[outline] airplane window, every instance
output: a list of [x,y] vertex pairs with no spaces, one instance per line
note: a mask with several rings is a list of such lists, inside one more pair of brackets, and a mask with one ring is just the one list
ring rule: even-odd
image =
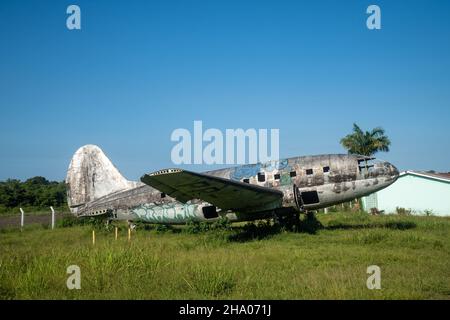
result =
[[249,183],[249,179],[247,178],[248,179],[243,179],[244,184],[245,183]]
[[296,172],[295,171],[291,171],[290,173],[290,177],[295,177],[296,176]]
[[313,173],[313,169],[306,169],[306,175],[312,175]]
[[275,180],[279,180],[280,178],[280,174],[274,174],[274,178]]
[[326,173],[330,171],[330,167],[329,166],[325,166],[324,168],[323,166],[323,172]]
[[264,182],[265,180],[265,174],[263,173],[258,173],[258,182]]

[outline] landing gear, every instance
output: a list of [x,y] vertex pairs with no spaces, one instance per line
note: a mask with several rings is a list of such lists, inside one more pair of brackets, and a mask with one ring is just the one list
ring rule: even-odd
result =
[[301,194],[297,186],[294,184],[293,186],[294,200],[297,207],[298,211],[302,213],[305,212],[304,204],[302,199]]
[[304,232],[312,234],[315,234],[318,230],[323,228],[323,226],[320,222],[315,215],[315,211],[304,211],[305,214],[303,218],[300,218],[300,212],[294,209],[280,212],[276,212],[274,215],[274,222],[281,230],[295,232]]
[[315,215],[316,211],[312,211],[314,210],[310,211],[306,211],[304,212],[305,214],[305,219],[316,219]]
[[305,214],[305,218],[301,220],[301,231],[306,233],[315,234],[318,230],[323,228],[323,226],[321,222],[317,219],[315,215],[316,211],[306,211]]
[[297,231],[299,227],[300,221],[300,214],[297,210],[293,209],[291,210],[282,211],[280,212],[276,212],[274,215],[274,223],[280,226],[280,228],[285,230],[288,231]]

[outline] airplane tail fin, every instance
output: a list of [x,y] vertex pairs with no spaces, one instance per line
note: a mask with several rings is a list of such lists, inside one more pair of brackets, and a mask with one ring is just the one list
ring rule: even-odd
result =
[[101,197],[117,191],[128,189],[136,186],[136,183],[126,180],[98,146],[92,145],[85,145],[77,150],[73,156],[68,169],[66,179],[68,205],[72,213],[76,214],[82,206]]

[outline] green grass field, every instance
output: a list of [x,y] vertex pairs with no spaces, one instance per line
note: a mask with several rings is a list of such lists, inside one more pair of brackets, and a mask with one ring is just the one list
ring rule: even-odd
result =
[[[28,227],[22,232],[17,229],[0,230],[0,299],[271,299],[450,299],[450,218],[401,216],[371,216],[366,214],[334,213],[317,215],[323,227],[314,232],[275,232],[270,228],[253,228],[251,232],[238,226],[226,231],[218,230],[197,234],[170,231],[161,233],[154,230],[139,229],[133,233],[131,242],[127,242],[126,229],[122,224],[118,241],[114,240],[114,231],[96,230],[96,245],[91,240],[92,226],[77,226],[50,230],[38,225]],[[370,290],[366,288],[367,268],[370,264],[381,267],[381,290]],[[81,290],[69,290],[66,286],[68,265],[78,265],[81,269]]]

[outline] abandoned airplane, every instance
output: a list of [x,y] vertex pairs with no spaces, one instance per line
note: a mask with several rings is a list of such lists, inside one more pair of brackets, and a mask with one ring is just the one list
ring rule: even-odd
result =
[[183,224],[190,220],[197,221],[213,221],[221,217],[226,217],[231,221],[246,221],[274,217],[281,217],[287,213],[298,213],[330,206],[364,196],[389,186],[398,178],[399,172],[392,164],[371,157],[339,154],[297,157],[277,161],[239,166],[200,173],[177,169],[166,169],[143,175],[140,182],[129,181],[124,178],[98,146],[86,145],[76,151],[69,166],[66,179],[68,194],[68,203],[71,211],[76,217],[103,216],[113,219],[166,224]]

